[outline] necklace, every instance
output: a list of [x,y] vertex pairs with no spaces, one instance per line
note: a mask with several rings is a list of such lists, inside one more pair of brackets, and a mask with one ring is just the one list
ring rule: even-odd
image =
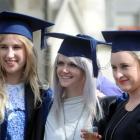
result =
[[[84,105],[78,119],[77,120],[73,133],[73,135],[72,140],[74,140],[76,132],[78,126],[84,111],[85,107],[85,105]],[[64,130],[65,140],[67,140],[66,127],[65,128],[66,122],[66,118],[64,108],[64,103],[62,108],[63,108],[64,124]]]

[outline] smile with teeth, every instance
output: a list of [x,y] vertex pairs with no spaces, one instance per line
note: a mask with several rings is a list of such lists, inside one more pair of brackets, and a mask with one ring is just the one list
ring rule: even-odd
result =
[[6,64],[11,65],[15,63],[17,61],[15,60],[6,60],[6,62],[5,60]]
[[71,76],[62,76],[59,78],[64,79],[71,79],[73,77]]

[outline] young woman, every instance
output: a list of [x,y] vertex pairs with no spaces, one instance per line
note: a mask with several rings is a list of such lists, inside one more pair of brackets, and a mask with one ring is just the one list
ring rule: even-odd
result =
[[47,99],[43,98],[43,99],[48,101],[48,106],[51,102],[51,93],[50,89],[43,89],[40,83],[37,72],[37,65],[36,54],[33,46],[32,36],[32,32],[49,26],[51,25],[51,23],[25,15],[9,12],[2,12],[0,15],[0,140],[31,140],[36,122],[37,110],[43,102],[42,97],[48,97]]
[[92,38],[88,38],[82,35],[72,36],[63,34],[55,33],[48,33],[48,36],[64,39],[61,45],[57,55],[54,68],[53,81],[54,101],[48,116],[45,127],[45,133],[44,140],[81,140],[80,133],[81,135],[81,129],[88,129],[92,130],[94,125],[93,120],[102,118],[102,110],[99,103],[97,96],[96,85],[96,79],[98,74],[98,70],[96,58],[96,44],[100,43]]
[[[139,39],[140,35],[140,31],[104,31],[103,34],[104,37],[107,42],[112,42],[112,47],[111,62],[113,73],[114,78],[117,84],[123,91],[127,92],[128,96],[127,100],[120,103],[117,108],[114,114],[107,125],[105,130],[102,134],[99,130],[99,132],[102,136],[102,140],[139,140],[140,138],[140,85],[140,41]],[[90,139],[85,139],[88,140],[98,140],[94,138]]]
[[114,78],[117,84],[123,91],[127,92],[129,96],[128,100],[121,103],[115,113],[107,127],[103,137],[103,139],[108,140],[122,140],[127,139],[132,140],[136,140],[140,139],[140,119],[139,115],[140,111],[140,63],[140,55],[139,51],[140,51],[139,45],[140,47],[140,42],[139,38],[140,36],[140,32],[138,31],[113,31],[111,32],[104,32],[103,34],[106,40],[112,42],[112,49],[111,62],[113,73]]
[[[84,89],[84,86],[86,78],[85,77],[86,75],[83,69],[78,64],[78,57],[76,60],[72,58],[68,58],[68,57],[61,54],[59,54],[58,57],[56,67],[56,73],[57,77],[56,81],[57,83],[59,78],[59,86],[63,88],[58,92],[55,94],[63,94],[61,95],[56,95],[60,97],[58,97],[54,98],[54,103],[51,110],[47,120],[46,127],[47,127],[46,132],[48,132],[47,138],[50,139],[57,139],[57,137],[61,137],[58,139],[79,139],[80,133],[80,129],[83,128],[92,128],[92,119],[89,113],[96,113],[96,111],[94,107],[91,111],[90,104],[92,103],[92,106],[96,106],[96,97],[93,93],[93,95],[92,99],[91,98],[92,95],[88,97],[82,97],[87,95],[82,95],[90,92],[88,90],[83,93]],[[51,125],[53,125],[55,131],[55,127],[57,128],[56,131],[58,131],[57,129],[61,127],[64,130],[60,130],[58,133],[51,135],[53,132],[50,126]],[[87,101],[88,103],[86,104],[86,100],[90,100],[90,99],[93,100],[91,103]],[[56,86],[56,91],[58,91],[57,88],[60,88]],[[56,100],[61,100],[61,102],[60,103]]]

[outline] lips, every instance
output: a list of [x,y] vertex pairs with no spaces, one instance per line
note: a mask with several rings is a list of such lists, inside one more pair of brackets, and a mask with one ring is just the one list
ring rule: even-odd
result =
[[121,84],[123,84],[127,82],[129,80],[119,80],[118,82]]
[[59,75],[59,78],[64,79],[71,79],[73,77],[70,75]]
[[15,64],[16,60],[7,60],[6,59],[5,64],[9,66],[13,66]]
[[72,76],[61,76],[62,79],[67,79],[72,78]]

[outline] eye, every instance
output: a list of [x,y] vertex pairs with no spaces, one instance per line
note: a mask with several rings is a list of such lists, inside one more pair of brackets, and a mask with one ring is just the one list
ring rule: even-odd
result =
[[68,64],[69,66],[74,68],[78,68],[79,67],[75,64],[71,62],[71,63]]
[[14,45],[13,48],[15,50],[22,49],[22,46],[18,45]]
[[9,47],[3,44],[0,44],[0,49],[2,49],[3,50],[8,48]]
[[123,69],[125,69],[129,67],[130,66],[126,64],[122,64],[121,67]]
[[111,66],[113,71],[114,71],[118,68],[117,67],[112,65],[113,66]]
[[60,61],[58,61],[57,64],[57,66],[63,66],[64,64],[64,62]]

